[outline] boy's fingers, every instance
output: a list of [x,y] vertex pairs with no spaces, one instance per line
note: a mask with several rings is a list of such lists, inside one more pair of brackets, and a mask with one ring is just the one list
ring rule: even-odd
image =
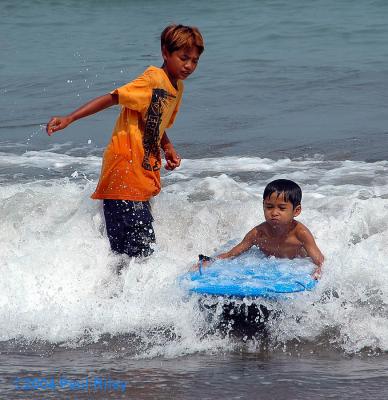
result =
[[48,134],[51,128],[52,123],[52,119],[49,119],[51,120],[47,123],[46,127],[46,131]]
[[56,125],[57,126],[59,122],[58,118],[53,117],[48,123],[46,127],[46,132],[49,134],[53,133],[56,129]]
[[170,163],[168,163],[167,165],[166,163],[165,169],[170,170],[170,171],[174,170],[177,166]]
[[176,159],[175,157],[174,161],[177,167],[180,166],[181,161],[181,157],[177,154]]
[[170,170],[171,170],[175,169],[178,165],[170,160],[167,160],[166,162],[165,169]]
[[173,160],[169,160],[169,164],[174,168],[179,167],[179,166],[181,162],[181,160],[179,156],[176,157],[175,156]]
[[319,280],[321,278],[321,274],[316,272],[316,273],[313,274],[312,277],[314,280]]

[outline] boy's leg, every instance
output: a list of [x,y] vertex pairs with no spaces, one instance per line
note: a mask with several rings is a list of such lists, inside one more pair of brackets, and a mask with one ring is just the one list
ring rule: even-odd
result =
[[150,256],[153,252],[153,250],[150,245],[155,242],[155,233],[152,225],[153,219],[150,208],[149,202],[137,202],[121,200],[104,200],[103,205],[108,237],[110,241],[112,251],[121,254],[126,254],[131,257]]
[[107,233],[112,251],[119,254],[124,254],[124,238],[123,233],[124,229],[123,222],[121,219],[121,209],[119,201],[113,200],[103,200],[103,207]]

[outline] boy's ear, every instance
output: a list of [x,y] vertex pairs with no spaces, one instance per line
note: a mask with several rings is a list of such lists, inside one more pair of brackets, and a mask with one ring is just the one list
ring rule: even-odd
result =
[[293,213],[294,213],[294,217],[297,217],[299,214],[300,216],[300,214],[302,210],[301,205],[299,205],[295,207]]
[[166,47],[167,46],[163,46],[161,50],[163,59],[165,62],[167,59],[168,51]]

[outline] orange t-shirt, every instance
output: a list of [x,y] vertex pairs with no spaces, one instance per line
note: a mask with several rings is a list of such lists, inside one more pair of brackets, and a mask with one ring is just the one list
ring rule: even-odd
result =
[[163,69],[150,66],[144,73],[131,82],[111,92],[118,95],[118,101],[122,108],[114,128],[111,140],[104,153],[103,161],[100,178],[96,189],[92,196],[93,199],[108,199],[142,201],[146,201],[159,193],[161,188],[160,179],[161,158],[160,153],[160,142],[166,128],[172,126],[178,111],[183,91],[183,81],[178,81],[177,85],[178,89],[174,88]]

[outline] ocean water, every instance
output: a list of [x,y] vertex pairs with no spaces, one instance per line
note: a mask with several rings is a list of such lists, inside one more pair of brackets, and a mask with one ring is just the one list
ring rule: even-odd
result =
[[[388,115],[385,108],[388,100],[388,3],[382,0],[246,1],[238,2],[206,1],[90,1],[57,0],[33,2],[4,0],[0,1],[0,228],[0,398],[89,398],[190,399],[199,398],[316,399],[385,398],[388,361]],[[195,74],[186,81],[183,106],[169,135],[184,160],[177,171],[163,173],[163,192],[152,201],[157,241],[154,255],[146,260],[127,260],[121,277],[114,272],[119,259],[110,252],[100,203],[90,199],[99,175],[102,154],[118,112],[115,107],[78,122],[49,138],[43,128],[51,116],[65,114],[91,99],[133,79],[149,65],[161,65],[158,34],[170,22],[198,25],[205,37],[206,49]],[[206,317],[196,296],[188,296],[176,281],[191,266],[199,253],[212,255],[237,243],[248,230],[263,220],[262,193],[267,182],[280,177],[296,180],[303,189],[303,211],[298,219],[309,227],[326,258],[323,276],[315,291],[281,302],[263,301],[273,312],[265,333],[250,337],[222,334]],[[255,250],[248,257],[261,256]]]

